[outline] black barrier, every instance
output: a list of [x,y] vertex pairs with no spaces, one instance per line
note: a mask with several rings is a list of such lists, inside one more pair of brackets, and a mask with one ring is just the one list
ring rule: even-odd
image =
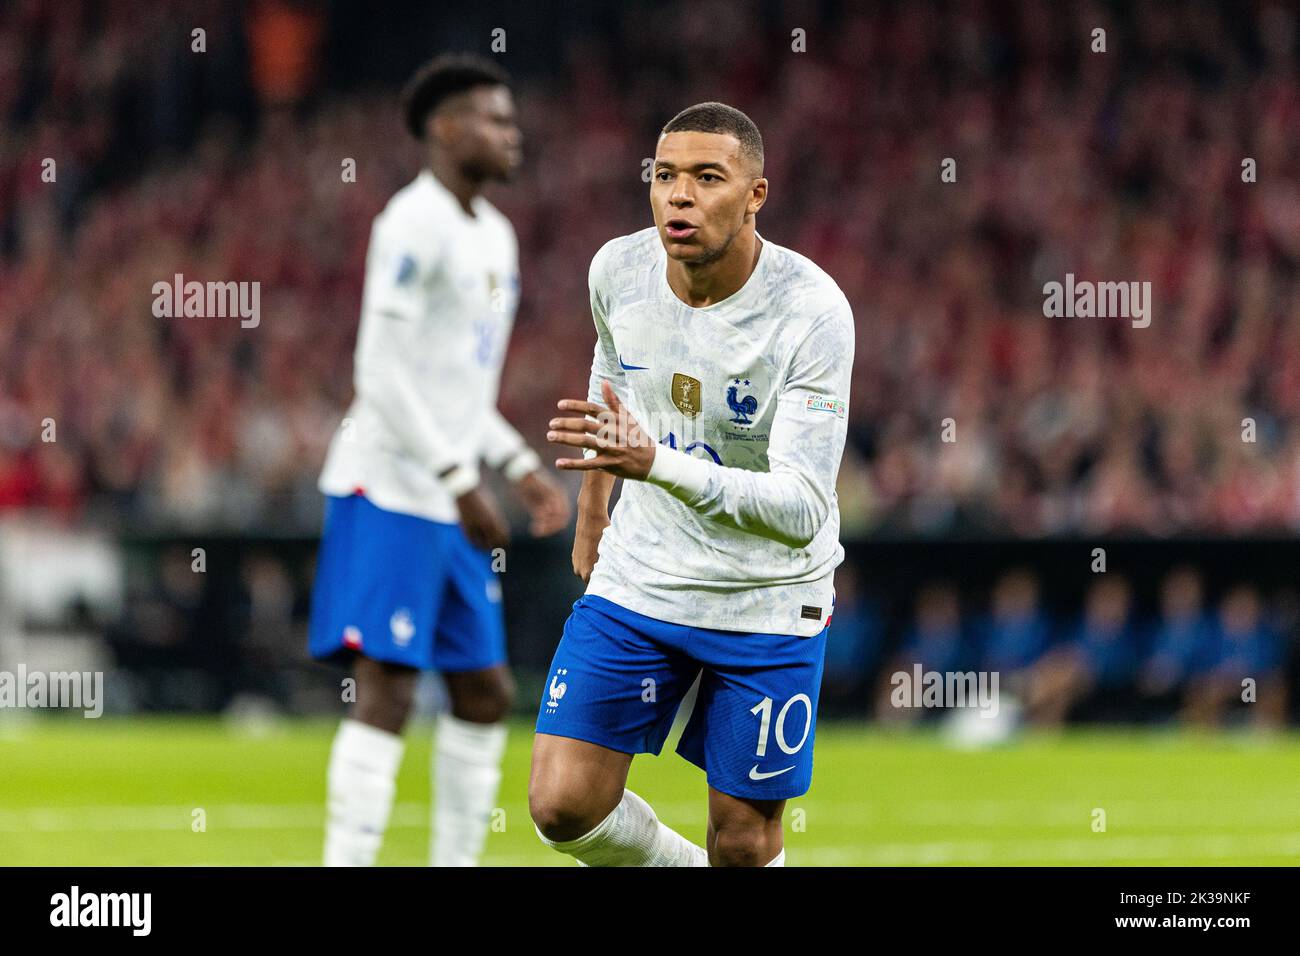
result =
[[[108,634],[119,664],[140,676],[142,708],[217,711],[239,694],[262,694],[291,712],[309,712],[337,705],[338,670],[308,661],[305,646],[316,540],[310,537],[276,537],[154,535],[125,538],[129,587],[125,613]],[[1300,539],[1280,537],[1142,539],[1138,538],[966,539],[874,538],[847,542],[845,563],[837,574],[837,590],[869,609],[874,633],[860,656],[848,658],[851,674],[829,672],[822,706],[830,713],[865,716],[878,672],[903,641],[919,589],[942,580],[959,590],[963,615],[982,614],[997,580],[1011,569],[1026,568],[1038,579],[1042,608],[1062,627],[1077,616],[1088,589],[1104,576],[1126,578],[1132,589],[1134,615],[1143,620],[1157,613],[1160,582],[1173,569],[1191,565],[1203,575],[1206,607],[1211,609],[1230,588],[1244,583],[1258,588],[1271,610],[1300,608]],[[505,551],[501,573],[511,659],[524,681],[540,676],[546,669],[570,607],[584,588],[571,572],[567,537],[547,540],[519,539]],[[1288,686],[1295,687],[1298,640],[1295,613],[1277,616]],[[830,634],[837,647],[851,638],[848,610],[840,603]],[[186,675],[183,695],[165,690],[177,672]],[[531,709],[533,702],[521,693],[520,709]],[[201,553],[203,571],[193,569]],[[264,592],[274,595],[270,610]]]

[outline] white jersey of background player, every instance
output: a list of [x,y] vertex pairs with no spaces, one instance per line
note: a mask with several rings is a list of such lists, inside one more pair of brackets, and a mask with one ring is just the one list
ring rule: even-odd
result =
[[465,55],[438,58],[415,76],[406,93],[407,128],[426,145],[427,167],[375,218],[367,258],[361,322],[355,358],[355,399],[332,442],[319,485],[328,500],[313,598],[308,648],[316,659],[350,658],[356,683],[354,702],[335,739],[328,774],[327,865],[369,865],[375,861],[390,814],[412,696],[420,670],[438,670],[446,680],[452,712],[439,718],[434,752],[431,860],[434,865],[473,866],[481,853],[497,792],[513,683],[506,665],[501,596],[489,551],[505,544],[509,532],[494,501],[480,486],[480,460],[503,470],[530,509],[533,534],[551,534],[568,523],[568,500],[540,467],[540,460],[496,409],[498,383],[519,291],[516,239],[508,221],[479,192],[488,181],[507,178],[520,161],[520,137],[506,76],[491,61]]

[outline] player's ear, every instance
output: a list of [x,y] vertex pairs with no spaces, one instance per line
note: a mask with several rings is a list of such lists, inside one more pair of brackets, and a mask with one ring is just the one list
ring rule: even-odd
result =
[[438,111],[429,117],[426,122],[427,140],[446,146],[450,139],[456,135],[458,123],[458,119],[454,113],[447,111]]
[[768,181],[764,178],[760,177],[753,180],[747,210],[747,215],[753,215],[757,213],[765,203],[767,197],[768,185]]

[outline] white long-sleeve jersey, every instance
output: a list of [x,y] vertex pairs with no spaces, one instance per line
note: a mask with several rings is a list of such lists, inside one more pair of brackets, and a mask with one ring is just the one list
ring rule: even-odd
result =
[[655,227],[610,241],[595,255],[588,278],[597,337],[588,398],[604,405],[599,383],[605,378],[658,447],[647,481],[625,481],[586,590],[634,611],[674,623],[721,630],[812,635],[826,624],[833,602],[833,569],[843,560],[835,485],[846,436],[850,379],[855,337],[850,305],[834,281],[806,257],[764,239],[756,267],[743,287],[725,300],[700,309],[683,303],[667,285],[667,256]]
[[453,195],[426,169],[395,195],[374,221],[367,255],[359,335],[354,360],[354,400],[332,440],[318,486],[325,494],[346,495],[361,489],[380,508],[444,522],[458,521],[455,497],[477,484],[481,460],[513,477],[537,465],[537,457],[496,409],[501,369],[519,297],[517,242],[511,223],[481,195],[472,201],[473,216],[467,214]]

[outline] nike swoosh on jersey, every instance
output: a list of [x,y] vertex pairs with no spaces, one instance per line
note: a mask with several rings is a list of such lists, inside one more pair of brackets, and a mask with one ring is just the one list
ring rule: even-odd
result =
[[757,764],[750,769],[749,776],[751,780],[759,781],[780,775],[796,768],[793,765],[777,771],[769,772],[760,772]]
[[619,359],[622,370],[645,370],[649,367],[645,367],[626,364],[622,359],[620,354]]

